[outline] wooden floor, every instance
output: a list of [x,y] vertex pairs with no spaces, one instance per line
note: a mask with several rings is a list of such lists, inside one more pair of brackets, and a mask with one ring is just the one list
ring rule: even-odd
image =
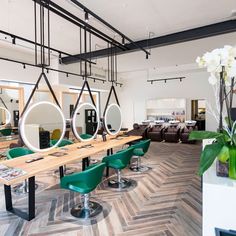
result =
[[[25,235],[37,236],[41,235],[86,236],[136,235],[177,236],[201,236],[201,210],[202,212],[200,178],[196,175],[201,147],[197,145],[178,144],[160,143],[156,142],[151,144],[148,154],[142,160],[143,164],[150,166],[152,169],[148,172],[140,174],[127,170],[123,172],[126,177],[131,178],[137,181],[137,185],[132,187],[130,191],[118,192],[107,188],[106,179],[92,195],[93,199],[101,203],[104,208],[103,213],[96,218],[90,221],[80,221],[70,215],[70,208],[80,201],[79,194],[60,189],[58,185],[59,179],[54,176],[52,171],[42,174],[36,179],[39,184],[39,189],[36,195],[36,219],[29,222],[23,220],[5,211],[3,190],[3,186],[0,186],[0,235],[10,236]],[[14,205],[22,209],[26,208],[26,198],[15,196]],[[73,166],[80,167],[80,163]],[[104,153],[99,154],[102,157]]]

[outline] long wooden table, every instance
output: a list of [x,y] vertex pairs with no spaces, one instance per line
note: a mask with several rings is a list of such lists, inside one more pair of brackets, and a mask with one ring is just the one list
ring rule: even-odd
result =
[[[14,159],[1,162],[1,164],[11,167],[19,168],[26,172],[26,174],[13,179],[9,180],[0,179],[0,183],[4,184],[5,199],[6,205],[6,210],[11,212],[19,216],[24,219],[28,220],[32,220],[35,216],[35,176],[41,172],[57,168],[59,167],[60,177],[63,177],[63,166],[69,163],[86,160],[88,156],[93,156],[93,155],[105,150],[110,151],[114,148],[138,140],[142,138],[141,136],[130,136],[126,137],[110,138],[104,143],[100,138],[88,143],[92,145],[91,147],[85,147],[86,142],[82,143],[77,143],[61,148],[56,148],[46,153],[37,153],[20,157]],[[28,213],[23,212],[19,209],[13,208],[12,202],[11,189],[11,185],[24,181],[24,180],[28,179],[29,190],[28,195]],[[43,159],[34,162],[28,163],[26,161],[39,156],[43,157]],[[68,154],[60,157],[49,155],[56,152],[62,152]]]

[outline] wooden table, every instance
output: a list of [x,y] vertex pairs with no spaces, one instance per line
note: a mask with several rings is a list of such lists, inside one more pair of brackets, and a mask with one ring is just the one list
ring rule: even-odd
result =
[[[19,168],[26,172],[26,174],[13,179],[8,181],[0,178],[0,183],[4,183],[5,200],[6,206],[6,210],[11,212],[19,216],[24,219],[28,220],[32,220],[35,216],[35,176],[41,172],[57,168],[59,167],[60,177],[62,178],[64,174],[63,167],[65,165],[76,161],[80,161],[87,160],[89,156],[93,156],[93,155],[102,151],[109,150],[112,152],[113,148],[138,140],[142,138],[141,136],[127,136],[129,137],[109,138],[105,143],[100,139],[95,140],[89,143],[93,147],[84,147],[88,142],[81,143],[77,143],[61,148],[56,148],[46,153],[37,153],[20,157],[14,159],[1,162],[1,164],[11,167]],[[28,179],[29,190],[28,195],[28,213],[23,212],[18,209],[13,208],[12,202],[11,189],[11,185],[18,183],[27,179]],[[26,163],[26,161],[42,155],[43,159],[30,163]],[[49,155],[55,152],[63,152],[68,154],[60,157]],[[87,165],[89,164],[87,161]]]

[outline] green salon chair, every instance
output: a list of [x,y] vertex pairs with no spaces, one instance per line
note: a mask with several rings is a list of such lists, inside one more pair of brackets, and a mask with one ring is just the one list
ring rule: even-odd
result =
[[149,139],[147,140],[141,141],[136,144],[135,144],[130,147],[133,147],[133,157],[131,158],[137,159],[137,161],[136,165],[134,165],[132,164],[130,168],[132,171],[139,172],[144,172],[149,170],[150,168],[146,166],[142,166],[141,163],[141,157],[143,157],[147,152],[149,148],[151,140]]
[[[62,139],[58,145],[56,146],[61,147],[63,147],[73,144],[73,141],[66,139]],[[69,168],[64,165],[64,174],[68,174],[66,175],[74,173],[77,170],[73,168]],[[59,140],[54,139],[52,140],[50,140],[50,144],[51,146],[55,145],[58,141]],[[53,173],[57,175],[60,172],[57,170]]]
[[122,150],[112,155],[104,157],[102,161],[102,162],[106,163],[106,165],[107,167],[115,169],[117,172],[117,179],[112,179],[108,181],[108,186],[112,188],[124,189],[129,187],[132,185],[132,181],[128,179],[124,178],[121,177],[121,170],[127,167],[133,155],[133,147],[129,147],[129,148]]
[[88,139],[92,138],[92,135],[84,133],[85,134],[80,134],[80,138],[85,140]]
[[12,132],[12,129],[10,128],[4,128],[6,129],[1,129],[0,132],[1,135],[4,136],[10,136]]
[[[31,154],[35,153],[34,152],[26,148],[21,147],[18,147],[10,149],[6,152],[6,154],[8,160],[16,158],[27,155]],[[16,185],[18,186],[13,187],[13,192],[19,195],[24,194],[28,192],[28,182],[26,179],[22,184]],[[38,187],[37,183],[36,185],[35,183],[35,189],[39,188]]]
[[[62,147],[73,144],[73,141],[66,139],[62,139],[58,145],[56,146],[61,147]],[[50,140],[50,142],[51,146],[55,145],[58,141],[59,140],[52,139],[54,140]]]
[[101,213],[103,208],[99,203],[95,202],[89,200],[89,194],[101,183],[104,169],[105,167],[105,163],[101,163],[99,164],[93,165],[88,168],[84,171],[67,176],[64,176],[61,180],[61,188],[68,189],[72,191],[77,192],[81,194],[81,203],[77,206],[73,207],[71,210],[71,214],[75,217],[84,219],[88,219],[94,217],[100,213]]

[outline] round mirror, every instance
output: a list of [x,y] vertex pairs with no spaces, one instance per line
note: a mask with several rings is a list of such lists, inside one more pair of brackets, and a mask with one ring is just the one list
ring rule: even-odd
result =
[[[64,116],[60,108],[56,105],[50,102],[44,101],[36,103],[28,108],[23,115],[20,120],[20,131],[21,137],[26,146],[30,149],[35,152],[45,152],[51,150],[59,144],[63,138],[65,133],[66,125]],[[51,140],[58,140],[53,146]]]
[[105,115],[104,120],[106,131],[111,135],[115,135],[119,133],[121,128],[122,122],[122,117],[120,107],[116,104],[110,104],[107,108],[105,112]]
[[83,103],[78,106],[73,115],[72,122],[72,130],[76,138],[82,141],[89,141],[93,139],[96,135],[98,131],[99,125],[99,119],[97,110],[95,106],[89,103]]
[[11,113],[4,107],[0,107],[0,127],[3,126],[4,126],[10,123],[11,119]]

